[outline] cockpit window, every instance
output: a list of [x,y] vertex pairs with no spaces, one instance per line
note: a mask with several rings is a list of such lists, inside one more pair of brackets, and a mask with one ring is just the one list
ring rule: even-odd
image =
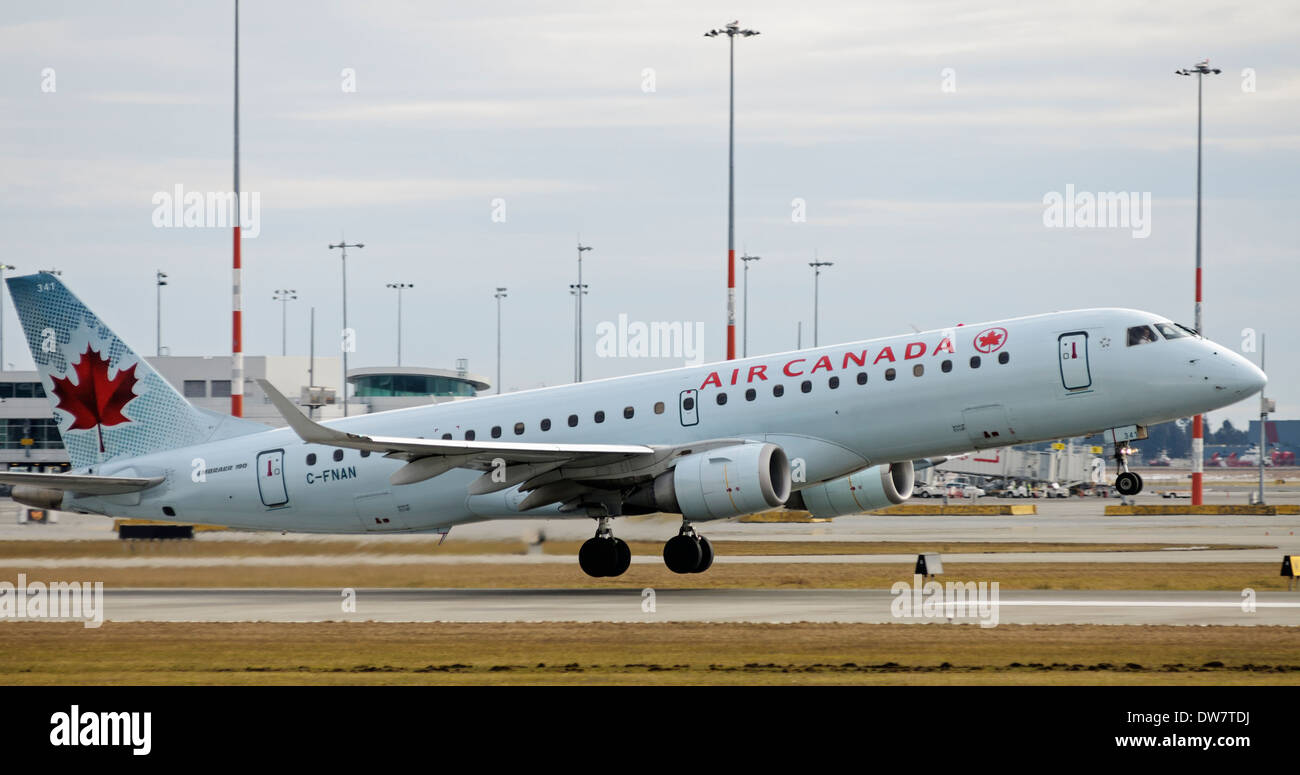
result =
[[1134,346],[1158,341],[1158,337],[1150,326],[1142,325],[1128,328],[1127,342],[1128,346]]
[[1189,327],[1175,322],[1174,326],[1178,329],[1184,332],[1189,336],[1197,338],[1200,338],[1200,334],[1195,330]]
[[1155,327],[1164,338],[1170,340],[1181,338],[1185,338],[1189,335],[1172,324],[1166,323],[1156,323]]

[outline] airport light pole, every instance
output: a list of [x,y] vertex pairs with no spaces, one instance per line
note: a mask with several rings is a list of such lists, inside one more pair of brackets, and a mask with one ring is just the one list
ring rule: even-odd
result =
[[161,355],[161,288],[167,285],[167,279],[168,275],[160,270],[157,270],[155,279],[156,283],[156,357]]
[[503,299],[507,297],[507,287],[496,287],[494,297],[497,302],[497,368],[496,393],[500,395],[501,389],[501,303]]
[[747,357],[748,304],[748,279],[749,263],[753,261],[761,260],[761,256],[754,256],[748,255],[746,250],[746,254],[741,257],[743,264],[743,290],[744,288],[743,311],[744,319],[742,341],[742,357]]
[[[3,290],[0,290],[0,370],[5,369],[5,363],[3,355],[3,346],[4,342],[3,335]],[[4,286],[3,279],[3,274],[5,270],[13,270],[18,267],[0,262],[0,286]]]
[[282,356],[287,355],[287,302],[298,298],[296,295],[296,290],[290,289],[278,289],[274,291],[273,300],[282,302]]
[[808,263],[814,270],[814,347],[819,346],[819,278],[822,267],[826,267],[833,266],[833,262],[818,260]]
[[[1259,481],[1258,504],[1264,505],[1265,456],[1267,445],[1266,427],[1269,413],[1275,409],[1275,404],[1264,396],[1261,389],[1260,400],[1260,427],[1258,453]],[[1260,334],[1260,371],[1265,370],[1265,334]]]
[[347,384],[347,366],[349,349],[354,347],[354,338],[348,328],[347,321],[347,282],[346,263],[347,251],[349,247],[360,249],[365,247],[363,243],[348,244],[342,239],[340,243],[328,245],[330,249],[341,249],[342,262],[342,317],[343,329],[341,333],[342,367],[342,379],[340,387],[340,395],[342,400],[344,417],[348,417]]
[[589,246],[583,246],[580,241],[577,246],[578,266],[578,281],[576,285],[570,285],[571,291],[576,298],[575,337],[575,382],[582,382],[583,365],[582,301],[587,292],[587,287],[582,280],[582,263],[583,253],[593,249]]
[[[1196,185],[1195,286],[1195,314],[1194,327],[1198,334],[1203,334],[1202,307],[1202,243],[1201,232],[1202,210],[1202,114],[1203,76],[1213,74],[1219,74],[1222,70],[1210,67],[1207,58],[1190,68],[1177,69],[1176,74],[1184,76],[1196,75],[1197,81],[1197,162]],[[1192,505],[1203,505],[1203,462],[1204,440],[1202,415],[1198,414],[1193,421],[1192,458]]]
[[404,283],[388,283],[386,287],[397,291],[398,304],[397,305],[397,366],[401,367],[402,317],[402,290],[413,288],[414,284]]
[[704,37],[716,37],[720,35],[726,35],[729,41],[729,150],[728,173],[728,210],[727,315],[727,360],[735,359],[735,339],[734,224],[734,41],[736,36],[747,37],[758,35],[758,31],[741,29],[738,21],[734,21],[719,29],[714,29],[704,33]]

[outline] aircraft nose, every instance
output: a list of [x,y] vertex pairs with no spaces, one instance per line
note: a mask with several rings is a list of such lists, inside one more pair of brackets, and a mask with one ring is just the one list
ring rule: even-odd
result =
[[1245,398],[1262,390],[1267,382],[1267,377],[1263,371],[1245,357],[1225,349],[1220,349],[1221,364],[1213,379],[1215,388],[1237,398]]

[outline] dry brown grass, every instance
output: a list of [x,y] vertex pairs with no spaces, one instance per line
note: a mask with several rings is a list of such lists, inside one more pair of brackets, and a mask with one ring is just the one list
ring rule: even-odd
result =
[[[594,579],[583,574],[576,563],[521,564],[468,563],[464,564],[338,565],[267,567],[247,566],[132,568],[76,567],[45,569],[0,564],[0,579],[14,579],[19,572],[27,574],[28,581],[97,580],[110,587],[176,587],[461,588],[596,588],[615,589],[748,588],[887,589],[896,581],[912,579],[913,561],[901,558],[898,563],[770,563],[716,564],[707,573],[683,575],[672,574],[661,564],[633,565],[627,573],[615,579]],[[945,577],[965,581],[998,581],[1003,590],[1148,590],[1237,591],[1249,587],[1259,590],[1285,589],[1285,583],[1271,563],[967,563],[945,562]]]
[[[521,541],[447,541],[439,545],[437,540],[373,541],[328,539],[324,540],[278,540],[271,536],[263,540],[133,541],[111,540],[0,541],[0,560],[37,558],[58,559],[93,557],[260,557],[394,555],[418,555],[527,554],[528,546]],[[1156,551],[1171,548],[1190,550],[1193,545],[1161,543],[976,542],[824,541],[758,541],[710,539],[719,555],[740,556],[863,554],[916,554],[922,552],[967,553],[1024,552],[1111,552]],[[576,557],[581,541],[556,541],[543,544],[544,554]],[[635,555],[659,556],[663,546],[661,542],[633,541],[629,544]],[[1217,549],[1273,548],[1273,545],[1244,546],[1224,544],[1202,545],[1196,548]]]
[[993,629],[937,624],[569,624],[563,623],[455,624],[421,623],[206,624],[110,623],[95,631],[70,623],[0,623],[0,684],[497,684],[501,683],[694,684],[718,683],[1093,684],[1300,684],[1300,628],[1060,625],[1054,626],[1004,625]]

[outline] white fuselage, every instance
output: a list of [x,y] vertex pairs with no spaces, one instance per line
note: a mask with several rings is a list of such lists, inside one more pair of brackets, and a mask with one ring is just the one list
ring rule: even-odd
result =
[[[330,428],[373,435],[464,439],[468,430],[476,440],[512,442],[679,444],[725,437],[777,443],[804,475],[794,489],[843,476],[870,465],[1085,434],[1122,426],[1152,424],[1215,409],[1241,400],[1262,387],[1263,375],[1245,359],[1206,339],[1187,337],[1128,345],[1127,329],[1163,319],[1138,310],[1095,309],[1042,315],[467,400],[330,421]],[[140,493],[68,499],[64,507],[106,514],[290,531],[347,532],[439,530],[461,523],[494,518],[581,516],[561,514],[556,505],[519,512],[515,507],[523,497],[516,487],[485,495],[468,496],[467,487],[481,472],[456,469],[418,483],[393,486],[388,479],[404,462],[353,450],[305,443],[287,428],[102,464],[93,474],[167,477],[164,483]]]

